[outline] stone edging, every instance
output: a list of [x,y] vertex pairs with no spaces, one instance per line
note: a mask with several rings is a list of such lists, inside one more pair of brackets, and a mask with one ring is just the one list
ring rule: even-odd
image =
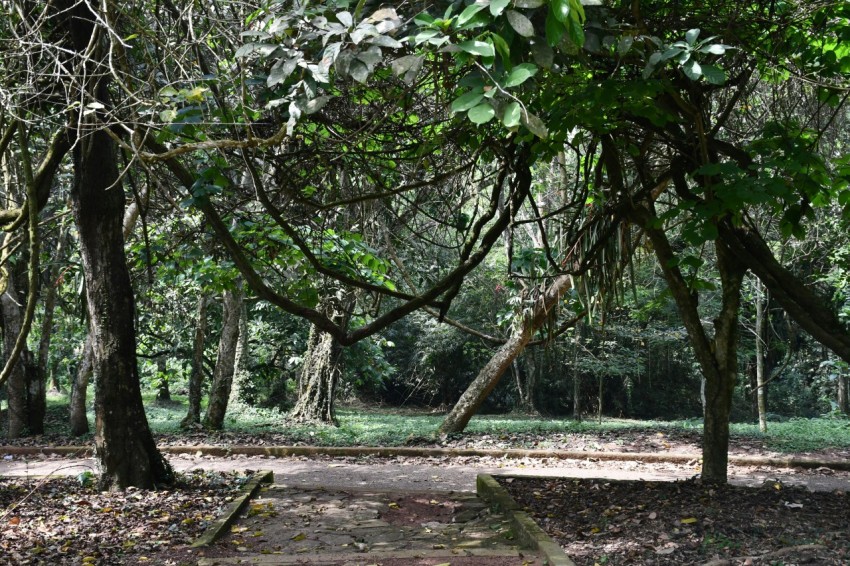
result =
[[510,520],[516,538],[524,546],[540,552],[544,558],[544,564],[551,566],[576,566],[574,562],[566,555],[559,545],[548,536],[525,511],[521,510],[516,502],[504,488],[490,474],[478,474],[476,484],[476,489],[478,496],[489,504],[492,509],[502,512],[507,515]]
[[[372,456],[381,457],[415,456],[422,457],[486,457],[516,459],[524,458],[545,459],[560,459],[612,461],[637,461],[647,463],[684,463],[701,461],[701,455],[690,453],[581,451],[531,449],[492,449],[352,446],[344,447],[308,446],[227,446],[201,445],[197,446],[161,446],[160,451],[166,454],[196,454],[220,457],[239,455],[276,457],[324,455],[334,457]],[[793,468],[798,467],[807,469],[826,468],[838,471],[850,471],[850,460],[829,459],[825,460],[794,457],[741,456],[729,455],[728,460],[729,464],[744,466],[767,466],[779,468]],[[0,446],[0,454],[35,455],[55,455],[82,457],[92,457],[92,448],[84,446],[34,447]]]
[[191,544],[192,548],[208,546],[223,535],[236,519],[239,513],[245,508],[249,501],[257,492],[263,483],[269,484],[273,482],[273,471],[261,471],[254,474],[252,478],[241,488],[239,496],[228,506],[219,519],[215,521],[206,529],[202,535]]

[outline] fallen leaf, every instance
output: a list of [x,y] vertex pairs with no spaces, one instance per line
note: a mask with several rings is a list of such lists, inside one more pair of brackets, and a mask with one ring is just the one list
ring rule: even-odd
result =
[[681,523],[684,524],[692,524],[697,522],[698,521],[697,519],[693,517],[688,517],[690,518],[685,518],[681,519]]
[[388,505],[388,507],[394,509],[398,509],[400,508],[398,504],[394,502],[390,502]]
[[653,511],[648,516],[649,519],[651,520],[655,520],[657,517],[657,513]]
[[13,517],[9,520],[9,524],[12,525],[19,525],[21,521],[21,519],[20,518],[16,516],[17,517]]
[[302,532],[295,535],[291,537],[291,540],[296,541],[301,541],[306,539],[306,535]]

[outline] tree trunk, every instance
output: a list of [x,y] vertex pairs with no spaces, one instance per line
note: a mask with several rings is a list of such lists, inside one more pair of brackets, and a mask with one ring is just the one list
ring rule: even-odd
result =
[[842,372],[838,374],[837,381],[837,400],[838,410],[841,414],[850,415],[850,403],[848,399],[848,375]]
[[535,306],[533,314],[524,320],[519,330],[515,331],[505,344],[501,346],[476,377],[446,417],[439,430],[440,434],[459,433],[463,431],[471,418],[475,415],[483,402],[496,386],[506,370],[523,350],[534,334],[543,324],[562,296],[572,285],[571,277],[563,275],[556,278]]
[[239,322],[243,297],[243,293],[240,280],[236,289],[223,291],[223,313],[222,328],[212,385],[210,389],[208,406],[203,422],[204,428],[211,430],[222,430],[233,379],[235,359],[239,335]]
[[767,304],[767,298],[763,283],[757,279],[755,284],[756,296],[756,319],[755,330],[756,352],[756,366],[757,408],[760,432],[767,433],[767,397],[765,371],[766,359],[767,321],[767,317],[765,312]]
[[81,362],[73,379],[70,396],[69,417],[71,433],[75,436],[82,436],[90,431],[86,411],[87,388],[93,373],[92,333],[88,332],[82,351]]
[[157,358],[157,378],[158,382],[157,387],[157,394],[155,400],[156,402],[165,404],[171,401],[171,396],[170,387],[167,370],[167,356],[164,354]]
[[[310,330],[307,347],[299,379],[299,397],[290,415],[293,420],[304,422],[321,422],[331,424],[338,424],[335,414],[335,399],[338,382],[343,370],[343,349],[330,334],[322,331],[313,325]],[[326,297],[321,300],[320,308],[336,325],[347,326],[351,300],[347,298],[341,300],[336,297]]]
[[239,319],[239,333],[234,363],[234,373],[229,398],[229,404],[231,407],[244,405],[243,392],[244,387],[249,377],[248,368],[250,364],[250,355],[248,325],[248,316],[247,305],[243,298],[240,310]]
[[[18,438],[24,436],[42,434],[44,430],[44,418],[46,410],[46,388],[34,363],[31,352],[25,346],[7,381],[8,425],[7,434],[9,438]],[[13,349],[23,324],[24,309],[15,285],[19,277],[12,270],[13,266],[6,265],[6,289],[0,297],[0,320],[2,320],[4,355],[4,360]]]
[[675,255],[665,234],[658,226],[658,220],[652,204],[632,208],[632,218],[642,226],[650,239],[659,264],[688,334],[705,380],[705,396],[702,480],[711,483],[725,483],[727,479],[729,424],[732,397],[737,377],[737,362],[738,318],[741,288],[745,269],[737,260],[737,254],[729,250],[722,239],[715,240],[718,267],[722,288],[722,302],[720,311],[714,322],[714,338],[710,340],[704,328],[697,309],[698,295],[689,288],[678,266]]
[[203,290],[199,295],[193,349],[192,367],[189,382],[188,411],[180,426],[185,429],[200,424],[200,410],[202,393],[204,353],[207,319],[207,309],[208,299]]
[[573,418],[580,423],[582,420],[581,394],[582,376],[577,364],[580,338],[582,326],[580,322],[576,324],[574,341],[573,362]]
[[52,387],[55,391],[59,391],[60,387],[56,378],[55,372],[51,371],[49,359],[50,346],[53,332],[53,323],[58,292],[58,282],[59,272],[58,265],[63,259],[64,250],[67,237],[67,228],[64,221],[57,237],[57,242],[52,262],[47,271],[47,287],[44,297],[44,312],[41,325],[41,334],[39,342],[37,367],[46,386],[48,376],[52,376]]

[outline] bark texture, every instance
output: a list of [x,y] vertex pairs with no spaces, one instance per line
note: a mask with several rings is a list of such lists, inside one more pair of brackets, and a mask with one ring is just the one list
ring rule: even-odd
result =
[[200,424],[200,411],[202,392],[204,352],[206,334],[208,297],[202,292],[199,296],[193,345],[192,367],[189,380],[188,405],[187,415],[181,423],[181,427],[186,428]]
[[240,285],[237,289],[224,291],[223,296],[223,315],[222,328],[213,379],[209,395],[209,401],[203,423],[204,428],[211,430],[222,430],[231,390],[239,335],[239,322],[243,298],[243,292]]
[[[309,422],[313,421],[333,424],[337,424],[335,413],[335,399],[338,383],[343,370],[343,347],[329,334],[312,324],[308,338],[308,343],[299,379],[299,397],[290,415],[295,421]],[[319,307],[322,312],[337,325],[346,327],[349,316],[349,300],[341,300],[336,297],[326,297],[321,300]]]
[[439,429],[440,434],[457,433],[462,432],[488,396],[496,386],[504,373],[522,352],[536,331],[541,327],[564,293],[571,288],[572,279],[568,276],[563,275],[556,278],[543,294],[535,306],[532,314],[523,321],[520,327],[495,353],[462,395],[444,420]]
[[74,436],[81,436],[88,433],[90,429],[86,411],[87,388],[93,374],[92,333],[88,332],[82,351],[81,361],[76,373],[73,377],[71,388],[69,408],[69,421],[71,432]]
[[757,279],[756,286],[756,320],[755,324],[756,362],[757,409],[760,432],[767,433],[767,402],[766,379],[765,373],[766,367],[767,317],[766,313],[767,299],[762,283]]
[[[134,296],[124,250],[123,221],[125,199],[118,167],[115,143],[97,120],[102,117],[95,113],[84,118],[86,128],[78,131],[74,152],[74,181],[71,192],[71,204],[79,238],[90,327],[95,392],[95,448],[101,471],[101,488],[106,489],[124,489],[130,486],[149,489],[173,482],[173,472],[158,450],[148,425],[142,401],[136,354],[135,313]],[[103,21],[103,14],[92,13],[93,4],[78,3],[69,5],[64,20],[74,52],[87,53],[88,65],[107,59],[108,55],[107,39],[96,22]],[[109,109],[110,103],[106,75],[89,70],[90,81],[85,86],[85,96]]]
[[239,332],[237,345],[234,362],[234,373],[229,398],[229,406],[244,406],[243,392],[244,387],[249,378],[250,352],[249,344],[248,315],[247,305],[243,298],[240,310],[239,319]]
[[[29,435],[42,434],[44,430],[44,418],[46,407],[46,393],[44,383],[39,379],[39,375],[28,348],[24,348],[7,381],[8,424],[7,435],[10,439]],[[7,288],[0,297],[0,318],[3,330],[4,360],[14,347],[23,324],[24,308],[20,301],[20,297],[15,287],[17,278],[8,270],[7,275]]]

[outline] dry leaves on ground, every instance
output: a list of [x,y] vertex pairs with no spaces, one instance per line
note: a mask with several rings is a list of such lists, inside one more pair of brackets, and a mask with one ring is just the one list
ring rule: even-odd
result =
[[518,503],[529,511],[538,523],[560,544],[579,566],[601,564],[685,565],[792,564],[811,564],[834,565],[850,563],[850,497],[843,491],[813,493],[801,488],[791,488],[776,482],[766,482],[762,487],[714,486],[695,480],[680,482],[624,482],[592,480],[511,478],[502,482]]
[[0,479],[0,564],[77,564],[102,565],[155,563],[153,556],[166,549],[187,544],[199,536],[227,502],[231,501],[246,478],[244,474],[195,473],[180,476],[176,485],[168,490],[152,491],[131,488],[122,492],[98,492],[94,479],[86,476],[42,479],[8,478]]

